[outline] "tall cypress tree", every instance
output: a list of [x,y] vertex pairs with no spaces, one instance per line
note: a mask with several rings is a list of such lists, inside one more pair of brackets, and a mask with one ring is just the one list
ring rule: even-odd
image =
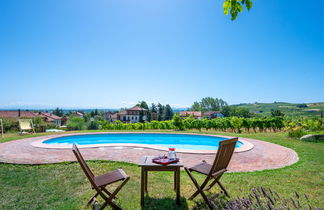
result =
[[173,116],[173,114],[174,114],[172,109],[170,105],[168,104],[167,103],[164,109],[164,120],[171,120]]
[[157,108],[158,106],[158,121],[163,121],[164,119],[163,112],[164,114],[164,106],[159,103],[158,102]]

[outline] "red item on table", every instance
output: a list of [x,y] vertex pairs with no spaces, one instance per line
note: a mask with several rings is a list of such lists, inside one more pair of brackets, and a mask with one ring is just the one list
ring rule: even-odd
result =
[[152,158],[152,162],[157,164],[166,165],[179,162],[179,158],[177,158],[173,160],[171,160],[167,158],[161,158],[158,157],[153,159]]

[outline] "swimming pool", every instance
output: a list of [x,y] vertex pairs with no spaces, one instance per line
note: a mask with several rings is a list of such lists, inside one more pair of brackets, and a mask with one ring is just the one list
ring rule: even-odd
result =
[[[132,146],[137,145],[140,147],[142,145],[149,145],[166,148],[173,147],[177,149],[184,150],[217,150],[220,141],[228,138],[206,135],[175,134],[148,133],[106,133],[104,134],[92,134],[76,135],[64,136],[50,139],[42,142],[43,144],[54,145],[70,145],[74,143],[78,145],[105,145],[109,144],[116,145],[123,145],[127,146],[132,145]],[[245,145],[241,140],[236,143],[236,149]]]

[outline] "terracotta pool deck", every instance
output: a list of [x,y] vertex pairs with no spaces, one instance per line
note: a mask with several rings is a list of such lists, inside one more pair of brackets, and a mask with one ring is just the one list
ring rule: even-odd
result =
[[[253,139],[239,138],[239,140],[244,140],[253,144],[254,148],[244,152],[234,153],[234,154],[229,166],[229,171],[235,172],[250,171],[279,168],[290,165],[298,161],[298,155],[294,150],[275,144]],[[0,162],[16,164],[43,164],[76,161],[75,157],[70,149],[66,148],[59,149],[49,148],[41,148],[30,145],[33,142],[60,135],[51,135],[47,136],[29,138],[3,143],[0,144]],[[108,160],[138,163],[138,162],[142,156],[153,156],[165,153],[165,151],[147,148],[133,147],[119,147],[80,148],[80,150],[86,160]],[[177,153],[178,157],[182,160],[185,166],[191,166],[204,160],[212,164],[215,155],[209,154],[199,154]]]

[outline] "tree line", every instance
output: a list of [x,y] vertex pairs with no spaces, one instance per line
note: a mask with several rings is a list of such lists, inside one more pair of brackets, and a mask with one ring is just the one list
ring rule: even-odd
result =
[[[174,114],[174,113],[170,105],[169,104],[163,105],[159,103],[157,105],[154,103],[152,103],[150,107],[148,105],[146,101],[139,101],[137,105],[147,110],[148,111],[147,116],[147,121],[150,121],[148,122],[155,120],[160,121],[171,120]],[[140,114],[140,118],[142,117],[144,113],[142,111]],[[142,122],[144,121],[140,119],[140,121]]]

